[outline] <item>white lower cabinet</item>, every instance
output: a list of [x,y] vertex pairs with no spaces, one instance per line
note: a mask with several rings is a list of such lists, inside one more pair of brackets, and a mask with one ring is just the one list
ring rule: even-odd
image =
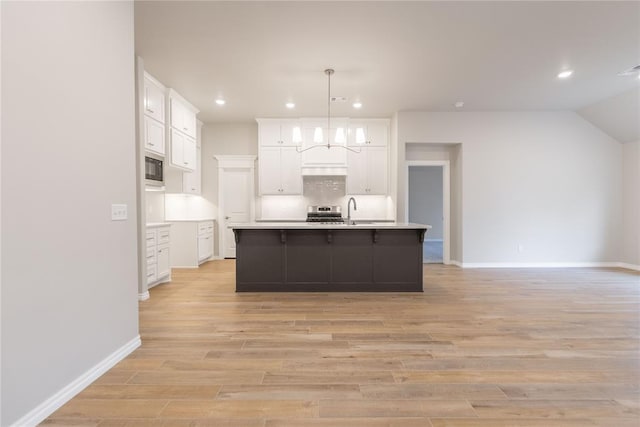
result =
[[172,231],[171,248],[172,252],[171,263],[171,267],[197,267],[202,263],[212,258],[214,253],[214,220],[201,220],[199,221],[176,221],[172,222]]
[[159,226],[147,226],[146,238],[147,258],[147,285],[152,286],[161,283],[167,282],[171,280],[171,261],[170,252],[171,240],[170,225],[161,225]]

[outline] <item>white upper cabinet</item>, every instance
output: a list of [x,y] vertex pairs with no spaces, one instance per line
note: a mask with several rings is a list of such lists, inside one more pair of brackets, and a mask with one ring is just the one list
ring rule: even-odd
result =
[[[295,146],[300,145],[300,139],[302,138],[302,134],[300,122],[296,120],[280,119],[257,119],[259,126],[259,146]],[[298,135],[294,139],[294,133]]]
[[166,135],[165,122],[165,87],[145,71],[144,76],[144,92],[142,109],[144,113],[143,134],[145,150],[149,151],[161,156],[165,156],[165,139]]
[[183,193],[190,194],[194,194],[198,195],[201,194],[202,172],[201,143],[201,134],[202,122],[198,122],[197,138],[196,145],[196,160],[195,167],[193,172],[183,172]]
[[261,147],[259,154],[259,173],[260,195],[267,195],[302,194],[302,180],[300,168],[300,154],[296,151],[295,147]]
[[175,129],[171,129],[171,148],[170,165],[176,168],[190,172],[195,170],[197,162],[197,158],[196,141],[183,133],[178,131]]
[[157,121],[150,117],[145,115],[144,120],[144,142],[145,150],[150,151],[163,156],[165,155],[165,125]]
[[177,97],[176,98],[175,93],[170,98],[170,115],[172,128],[176,129],[184,133],[193,138],[196,138],[196,116],[197,110],[194,109],[184,101]]
[[388,190],[388,160],[387,147],[377,146],[366,146],[361,148],[360,153],[349,152],[348,157],[347,193],[357,195],[386,195]]
[[196,115],[198,111],[175,91],[169,88],[168,93],[169,100],[168,103],[168,117],[167,121],[170,125],[168,134],[170,147],[169,151],[171,155],[169,159],[168,166],[191,172],[196,170],[197,156],[196,151],[197,124]]
[[196,116],[199,111],[185,99],[173,89],[168,89],[168,117],[167,121],[172,128],[184,133],[192,138],[196,139],[197,133],[197,121]]
[[348,146],[387,146],[389,138],[389,120],[385,119],[363,119],[350,121],[348,133]]
[[143,106],[145,115],[152,118],[161,123],[165,123],[165,88],[156,80],[147,73],[145,71],[144,84],[144,104]]

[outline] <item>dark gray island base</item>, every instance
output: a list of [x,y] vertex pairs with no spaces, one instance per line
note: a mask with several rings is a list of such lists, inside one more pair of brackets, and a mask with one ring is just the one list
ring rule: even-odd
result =
[[423,292],[422,265],[422,243],[428,226],[416,226],[412,228],[406,224],[401,228],[388,226],[377,228],[364,228],[356,226],[315,226],[291,228],[266,228],[262,227],[234,228],[236,243],[236,292]]

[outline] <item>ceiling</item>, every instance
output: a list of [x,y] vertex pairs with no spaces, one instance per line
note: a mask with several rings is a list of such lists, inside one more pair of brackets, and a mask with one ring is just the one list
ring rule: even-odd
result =
[[[331,95],[348,97],[348,102],[332,104],[332,116],[363,117],[390,117],[395,111],[455,111],[454,102],[464,101],[463,111],[528,110],[577,110],[640,86],[638,76],[621,77],[616,74],[640,63],[640,2],[288,2],[194,2],[138,1],[135,5],[136,54],[143,58],[146,70],[169,87],[174,88],[201,110],[198,117],[205,122],[248,122],[257,117],[290,117],[323,116],[327,114],[327,78],[322,70],[334,67]],[[565,68],[576,70],[571,78],[562,81],[555,76]],[[228,101],[222,108],[213,102],[220,96]],[[353,101],[362,101],[363,109],[353,110]],[[294,111],[285,108],[286,101],[296,102]]]

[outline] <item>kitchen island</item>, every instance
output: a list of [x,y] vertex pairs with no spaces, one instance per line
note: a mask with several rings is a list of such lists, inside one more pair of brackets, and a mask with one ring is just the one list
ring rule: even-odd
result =
[[422,292],[422,245],[426,231],[432,227],[419,224],[382,222],[360,223],[353,225],[340,224],[293,223],[248,223],[233,228],[236,241],[236,292],[243,292],[399,292]]

